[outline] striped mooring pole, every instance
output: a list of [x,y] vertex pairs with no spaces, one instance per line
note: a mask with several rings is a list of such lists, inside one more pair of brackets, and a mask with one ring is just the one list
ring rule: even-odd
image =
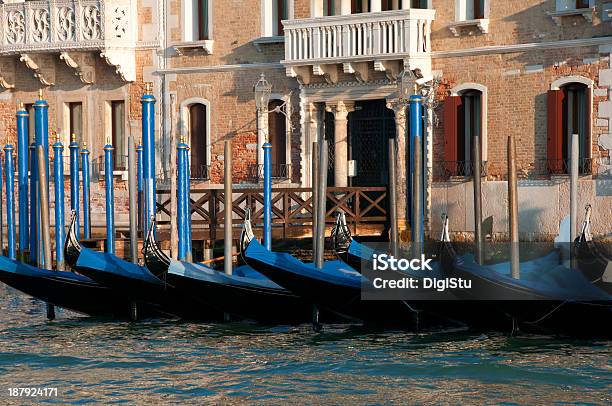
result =
[[16,114],[17,118],[17,140],[18,190],[19,202],[18,206],[19,230],[19,251],[22,257],[25,252],[29,250],[29,230],[28,193],[28,171],[29,159],[28,130],[28,122],[29,116],[23,104],[21,102]]
[[64,179],[63,156],[64,146],[58,138],[53,146],[54,154],[54,186],[55,208],[55,230],[56,268],[59,270],[64,270],[64,255],[63,248],[65,237],[64,196]]

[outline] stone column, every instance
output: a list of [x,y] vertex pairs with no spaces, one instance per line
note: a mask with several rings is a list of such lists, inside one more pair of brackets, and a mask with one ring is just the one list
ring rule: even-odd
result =
[[389,165],[395,165],[396,169],[396,177],[397,183],[396,192],[397,196],[398,232],[401,241],[409,241],[409,224],[407,210],[407,183],[409,168],[407,167],[408,145],[406,139],[406,106],[395,99],[387,100],[387,108],[393,110],[395,114],[396,133],[397,145],[397,155],[395,163],[390,162]]
[[317,138],[318,131],[317,108],[316,103],[308,103],[305,107],[306,116],[305,119],[305,125],[308,136],[304,144],[305,154],[305,160],[304,162],[305,166],[303,171],[304,181],[304,187],[310,187],[313,185],[312,170],[314,151],[312,151],[312,144]]
[[354,110],[354,102],[348,102],[340,101],[326,104],[326,111],[334,113],[334,172],[335,187],[348,187],[348,114]]

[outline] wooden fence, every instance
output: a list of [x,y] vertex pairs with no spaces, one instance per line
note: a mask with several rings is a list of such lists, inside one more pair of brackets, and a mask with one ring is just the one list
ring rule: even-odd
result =
[[[347,222],[355,234],[381,234],[388,226],[388,203],[386,187],[354,187],[334,188],[327,189],[327,207],[326,222],[332,224],[335,220],[335,213],[342,209],[346,214]],[[272,212],[273,232],[276,237],[288,238],[308,235],[312,229],[312,190],[308,188],[274,188],[272,194]],[[223,189],[191,189],[190,205],[192,216],[192,228],[194,239],[212,239],[222,238],[225,213],[225,197]],[[232,220],[235,234],[239,233],[240,227],[244,220],[247,208],[251,208],[251,218],[254,228],[261,228],[263,224],[263,189],[236,189],[232,192],[233,202]],[[170,190],[158,190],[157,210],[158,224],[161,230],[169,229],[171,211]]]

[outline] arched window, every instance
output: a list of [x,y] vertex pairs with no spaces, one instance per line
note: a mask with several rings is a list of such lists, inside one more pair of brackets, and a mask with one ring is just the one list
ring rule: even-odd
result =
[[486,87],[475,84],[465,84],[451,90],[451,95],[445,100],[444,109],[444,136],[445,170],[452,176],[469,176],[472,172],[473,139],[477,136],[481,143],[481,160],[486,161]]
[[191,157],[190,162],[191,178],[208,179],[208,157],[207,151],[209,142],[208,125],[208,117],[207,105],[200,103],[194,103],[189,106],[189,130],[190,152]]
[[547,127],[547,154],[548,168],[551,173],[567,173],[569,168],[569,161],[571,154],[571,139],[573,134],[579,134],[579,167],[581,173],[590,173],[591,141],[591,95],[590,80],[571,81],[569,77],[568,79],[554,82],[547,96],[547,108],[548,112]]
[[269,141],[272,146],[272,155],[273,177],[287,178],[291,175],[288,173],[287,146],[287,120],[285,115],[275,111],[274,110],[284,104],[284,100],[270,100],[268,107],[268,131]]

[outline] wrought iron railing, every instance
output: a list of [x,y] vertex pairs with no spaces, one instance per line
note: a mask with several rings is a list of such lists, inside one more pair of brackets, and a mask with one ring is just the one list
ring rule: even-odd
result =
[[[272,179],[291,179],[291,164],[273,164],[271,168],[272,168]],[[248,166],[248,179],[253,182],[258,182],[263,180],[264,175],[264,171],[263,164],[253,164]]]
[[[432,167],[433,181],[445,181],[450,179],[453,177],[470,177],[473,175],[474,167],[474,161],[438,161]],[[481,163],[481,176],[486,177],[488,174],[488,164],[486,160]]]
[[210,179],[211,167],[210,165],[203,164],[195,168],[192,165],[190,176],[191,179],[200,180],[208,180]]

